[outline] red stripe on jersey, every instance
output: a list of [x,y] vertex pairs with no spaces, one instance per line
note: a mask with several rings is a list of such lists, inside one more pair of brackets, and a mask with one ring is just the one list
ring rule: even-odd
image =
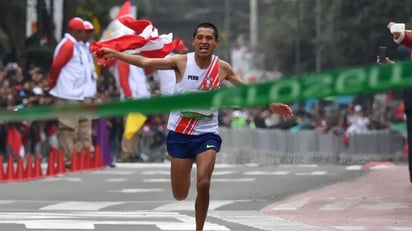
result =
[[186,127],[186,128],[184,132],[186,134],[192,134],[192,133],[198,122],[198,120],[196,119],[192,119]]
[[195,122],[191,128],[189,132],[189,134],[193,134],[193,133],[195,129],[199,123],[200,121],[199,120],[195,120]]
[[[211,64],[200,86],[199,85],[199,89],[204,90],[215,89],[218,87],[219,83],[219,79],[218,74],[219,70],[218,61],[219,60],[217,56],[215,56],[212,60]],[[210,81],[209,83],[207,82]]]
[[[219,84],[219,78],[218,74],[219,72],[219,68],[214,66],[210,75],[213,79],[213,83],[212,81],[211,86],[213,88],[217,88]],[[219,65],[219,61],[217,60],[216,59],[215,65]]]
[[175,131],[179,133],[184,133],[184,132],[186,129],[187,124],[193,119],[191,119],[184,117],[182,117],[177,124]]

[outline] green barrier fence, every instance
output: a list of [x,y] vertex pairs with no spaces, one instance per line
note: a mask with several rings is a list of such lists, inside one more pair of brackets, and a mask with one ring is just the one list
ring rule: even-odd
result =
[[273,102],[281,102],[286,103],[308,99],[342,95],[379,92],[387,90],[394,90],[412,86],[412,63],[407,61],[389,65],[370,65],[322,72],[305,75],[285,77],[279,80],[241,86],[221,88],[213,91],[162,97],[158,96],[147,99],[132,100],[94,105],[65,105],[61,107],[54,106],[29,108],[16,111],[5,111],[0,113],[0,121],[13,121],[56,118],[56,117],[76,115],[107,116],[123,115],[132,112],[140,112],[146,114],[164,113],[171,110],[216,108],[253,106],[264,105]]

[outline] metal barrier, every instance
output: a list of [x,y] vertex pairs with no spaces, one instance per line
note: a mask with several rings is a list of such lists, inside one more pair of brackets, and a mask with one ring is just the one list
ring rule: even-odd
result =
[[220,134],[223,140],[221,151],[218,157],[218,162],[227,163],[265,163],[269,164],[288,163],[338,163],[345,164],[362,163],[367,161],[402,160],[402,152],[404,145],[404,137],[399,133],[389,130],[382,130],[372,131],[362,134],[355,134],[350,137],[348,146],[345,146],[342,141],[343,137],[332,133],[322,133],[310,130],[306,131],[293,132],[280,130],[264,129],[240,129],[220,128]]

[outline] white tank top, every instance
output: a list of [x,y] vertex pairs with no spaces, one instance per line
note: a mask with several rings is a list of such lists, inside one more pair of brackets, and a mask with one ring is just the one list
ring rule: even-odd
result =
[[[218,115],[217,110],[185,110],[184,112],[180,111],[174,111],[170,112],[167,128],[170,130],[180,133],[192,135],[198,135],[206,133],[213,133],[218,134]],[[187,54],[187,62],[185,71],[180,82],[176,83],[174,90],[174,94],[180,94],[197,91],[203,91],[218,88],[220,84],[218,77],[219,58],[213,54],[211,65],[206,69],[200,69],[196,63],[193,52]],[[214,84],[211,83],[212,75],[216,77]]]

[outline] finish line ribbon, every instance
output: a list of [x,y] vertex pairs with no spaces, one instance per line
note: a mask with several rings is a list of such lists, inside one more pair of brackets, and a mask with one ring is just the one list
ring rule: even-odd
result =
[[168,96],[157,96],[147,99],[132,100],[93,105],[65,105],[60,107],[54,106],[41,106],[14,111],[3,111],[0,115],[0,121],[13,121],[47,119],[68,116],[90,115],[95,116],[113,116],[124,115],[131,112],[139,112],[145,114],[165,113],[173,110],[218,108],[256,106],[263,105],[273,102],[280,102],[287,103],[305,100],[311,98],[319,98],[342,95],[380,92],[387,90],[395,90],[407,87],[412,87],[412,64],[408,61],[387,65],[372,65],[321,72],[306,75],[285,77],[279,80],[239,86],[221,88],[214,91]]

